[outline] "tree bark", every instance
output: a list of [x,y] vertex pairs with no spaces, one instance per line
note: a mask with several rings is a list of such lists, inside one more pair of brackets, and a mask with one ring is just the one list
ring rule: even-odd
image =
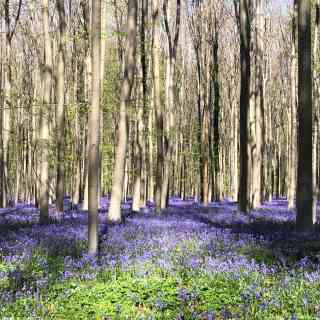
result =
[[169,179],[170,169],[173,151],[173,131],[175,122],[174,115],[174,83],[173,85],[177,50],[179,35],[180,25],[181,5],[180,0],[176,1],[175,31],[173,39],[169,25],[167,8],[168,6],[168,0],[164,0],[163,5],[164,17],[166,34],[168,49],[168,54],[166,58],[166,106],[167,108],[165,125],[164,146],[164,162],[163,177],[161,191],[161,208],[163,209],[168,206],[169,190]]
[[158,214],[161,210],[161,189],[163,173],[163,112],[160,99],[160,11],[159,0],[153,0],[152,12],[153,34],[152,50],[153,74],[153,96],[156,121],[157,150],[156,169],[155,194],[156,210]]
[[58,153],[56,193],[56,204],[58,212],[63,212],[64,208],[64,189],[65,181],[64,164],[64,160],[65,144],[64,146],[65,136],[64,132],[65,126],[65,114],[64,107],[65,103],[64,94],[64,90],[65,82],[64,84],[65,74],[65,51],[66,29],[66,21],[64,5],[64,0],[57,0],[56,4],[59,16],[59,43],[58,56],[57,79],[57,108],[56,112],[57,120],[57,131]]
[[92,54],[92,90],[91,107],[89,112],[88,125],[88,143],[89,147],[88,160],[88,210],[88,253],[91,255],[96,255],[98,251],[98,222],[97,218],[98,208],[99,161],[100,127],[100,105],[101,83],[101,14],[101,0],[96,0],[92,2],[92,26],[91,30]]
[[262,68],[263,60],[263,56],[262,52],[263,48],[263,38],[264,23],[262,7],[262,0],[257,0],[256,5],[256,20],[257,18],[256,27],[256,71],[255,88],[256,92],[255,99],[255,122],[254,126],[255,134],[255,147],[253,169],[252,193],[253,191],[252,207],[255,209],[260,207],[262,203],[263,165],[262,167],[263,155],[263,122],[264,124],[263,115],[263,73]]
[[218,201],[220,197],[218,184],[219,180],[218,178],[219,174],[219,148],[220,140],[219,125],[220,103],[220,95],[219,72],[219,63],[218,59],[219,41],[219,33],[216,29],[213,38],[213,83],[214,95],[213,118],[213,176],[213,197],[215,201]]
[[113,179],[111,200],[108,217],[111,222],[120,223],[122,219],[121,212],[121,203],[123,188],[127,142],[127,107],[130,101],[131,93],[133,85],[136,66],[136,50],[137,20],[137,0],[128,0],[128,6],[127,39],[124,75],[121,88],[120,103],[120,115],[118,131],[118,137],[116,151],[115,163]]
[[43,100],[43,104],[41,109],[40,120],[40,136],[41,154],[40,189],[40,195],[39,199],[40,209],[40,223],[47,223],[49,218],[48,204],[49,202],[49,171],[48,156],[49,134],[48,111],[50,107],[50,98],[52,82],[52,53],[50,37],[49,32],[49,5],[48,0],[43,0],[43,6],[42,10],[43,20],[44,40],[45,60],[43,68],[42,66],[42,70],[44,85]]
[[313,177],[312,171],[313,166],[312,161],[312,108],[312,74],[311,51],[311,0],[300,0],[298,3],[298,118],[299,122],[298,129],[298,163],[297,186],[297,230],[302,233],[307,233],[313,231],[313,226],[315,222],[315,214],[313,204]]
[[297,105],[296,82],[296,70],[297,66],[296,49],[296,33],[297,11],[297,0],[294,0],[294,8],[292,20],[292,38],[291,61],[291,71],[290,75],[291,79],[291,101],[289,113],[290,144],[289,157],[289,161],[288,188],[288,206],[291,210],[295,208],[295,194],[296,190],[297,166],[296,161],[297,163],[296,148],[297,143],[296,128]]
[[238,200],[239,198],[239,210],[243,212],[248,212],[248,112],[250,97],[250,21],[249,15],[251,4],[251,0],[240,0],[240,54],[241,76],[240,106],[240,170],[239,193]]

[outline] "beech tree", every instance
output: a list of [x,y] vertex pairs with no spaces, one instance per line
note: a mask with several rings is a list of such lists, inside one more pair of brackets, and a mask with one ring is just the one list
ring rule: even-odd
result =
[[58,152],[57,161],[57,172],[56,195],[56,203],[57,209],[61,212],[63,212],[65,183],[64,176],[64,158],[65,144],[64,146],[65,138],[64,134],[65,126],[65,114],[64,110],[65,102],[64,96],[65,94],[64,90],[65,86],[65,53],[66,31],[66,21],[64,4],[64,0],[57,0],[56,4],[59,17],[59,39],[58,56],[57,79],[57,108],[56,112],[57,116],[57,137],[58,147],[57,154]]
[[40,182],[39,202],[40,206],[40,221],[44,223],[48,222],[49,216],[49,165],[48,161],[49,153],[48,147],[49,141],[49,134],[48,111],[51,106],[51,97],[52,75],[52,54],[51,41],[49,31],[49,4],[48,0],[43,0],[42,7],[42,13],[44,36],[44,55],[45,59],[42,68],[41,76],[44,82],[43,97],[43,101],[40,112],[40,122],[39,126],[41,153]]
[[93,1],[92,6],[92,26],[91,30],[92,52],[92,90],[91,107],[89,112],[88,127],[88,177],[88,202],[89,206],[88,235],[88,250],[89,254],[94,255],[97,253],[98,247],[98,238],[97,221],[98,203],[100,200],[98,197],[99,172],[99,147],[100,141],[99,137],[100,131],[100,114],[101,74],[100,70],[101,62],[101,0]]
[[308,232],[312,231],[315,220],[315,211],[313,205],[313,174],[312,151],[313,147],[312,142],[312,131],[313,127],[312,112],[312,73],[311,34],[311,2],[307,0],[302,0],[298,2],[298,163],[297,186],[297,229],[301,232]]
[[[299,24],[305,4],[293,0],[287,10],[277,10],[273,2],[258,0],[225,1],[213,0],[193,1],[187,5],[184,1],[162,1],[154,0],[101,2],[100,12],[92,1],[43,1],[39,3],[16,0],[2,0],[0,7],[1,40],[0,45],[0,126],[0,202],[3,207],[21,201],[33,202],[41,212],[41,222],[48,222],[50,212],[60,213],[69,208],[62,205],[69,195],[72,207],[89,212],[90,251],[95,255],[97,243],[97,215],[100,197],[111,197],[108,219],[117,223],[122,220],[121,201],[129,201],[132,214],[153,203],[158,214],[168,207],[170,197],[190,198],[210,208],[210,202],[230,199],[239,202],[239,209],[244,212],[259,208],[266,200],[287,197],[289,209],[299,211],[297,224],[304,225],[306,207],[310,176],[309,163],[313,168],[313,208],[319,196],[320,167],[319,114],[319,2],[315,0],[310,7],[311,39],[303,24]],[[97,47],[93,10],[100,13],[100,59],[97,55]],[[310,45],[298,45],[299,40],[312,41],[311,80],[305,51]],[[312,119],[312,161],[309,157],[310,125]],[[301,163],[301,153],[306,155],[307,171]],[[314,107],[310,113],[310,93]]]
[[127,35],[125,59],[124,63],[125,65],[124,74],[121,87],[120,104],[120,113],[115,161],[114,173],[112,186],[111,201],[109,211],[108,219],[112,222],[118,223],[121,222],[121,202],[123,189],[126,153],[127,149],[127,108],[129,104],[133,85],[136,65],[136,50],[137,20],[137,0],[129,0],[128,2]]
[[173,151],[173,143],[172,139],[173,135],[173,129],[175,124],[174,113],[174,77],[176,62],[177,50],[179,37],[180,25],[181,5],[180,0],[176,0],[176,12],[174,28],[174,35],[170,27],[168,16],[168,0],[164,0],[163,7],[167,44],[166,63],[166,85],[165,89],[166,105],[164,136],[164,146],[163,150],[164,154],[163,171],[163,177],[161,189],[161,208],[164,209],[168,203],[169,181],[170,169]]
[[250,18],[249,14],[251,6],[251,0],[240,0],[239,11],[240,54],[241,76],[240,110],[240,167],[239,200],[239,210],[246,213],[248,209],[248,112],[250,97],[250,69],[251,71],[250,47],[251,33]]

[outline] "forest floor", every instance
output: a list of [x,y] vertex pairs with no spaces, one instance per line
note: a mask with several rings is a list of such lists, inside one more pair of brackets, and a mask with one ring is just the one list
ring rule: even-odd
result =
[[[300,238],[295,232],[295,214],[287,209],[287,201],[278,200],[265,204],[262,208],[247,215],[240,214],[234,202],[212,203],[207,209],[193,202],[171,199],[169,208],[160,215],[155,214],[152,204],[140,214],[128,216],[123,225],[109,226],[104,222],[109,200],[102,199],[102,211],[99,215],[100,229],[99,255],[96,259],[86,255],[87,243],[87,213],[79,211],[69,211],[61,218],[46,226],[38,225],[38,211],[31,206],[21,206],[21,210],[7,214],[0,211],[0,319],[247,319],[316,319],[320,319],[320,231],[307,238]],[[123,205],[124,212],[129,213],[131,204],[129,202]]]

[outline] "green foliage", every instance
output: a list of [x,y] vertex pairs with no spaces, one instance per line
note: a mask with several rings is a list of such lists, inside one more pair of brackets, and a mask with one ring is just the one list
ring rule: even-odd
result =
[[[214,312],[220,319],[229,313],[241,319],[290,319],[293,314],[299,319],[314,319],[320,301],[320,286],[318,282],[306,281],[304,275],[298,271],[290,275],[285,273],[265,274],[255,272],[234,274],[220,272],[207,274],[195,271],[186,265],[182,258],[187,253],[198,255],[199,246],[192,241],[178,244],[172,255],[175,260],[174,272],[165,271],[161,268],[152,268],[152,263],[143,265],[145,272],[144,276],[139,275],[137,264],[124,271],[119,265],[101,268],[93,280],[86,279],[82,276],[93,270],[89,263],[80,270],[81,275],[62,280],[59,276],[65,268],[64,255],[80,257],[84,243],[80,242],[68,252],[57,253],[39,248],[33,252],[31,257],[16,265],[3,262],[0,263],[0,272],[11,270],[10,276],[0,280],[0,293],[10,288],[11,292],[15,292],[15,298],[4,305],[0,305],[0,318],[7,317],[18,319],[38,318],[43,319],[176,319],[179,315],[186,319],[200,319],[205,313]],[[251,251],[251,256],[262,261],[274,260],[271,252],[258,249]],[[19,295],[20,289],[27,285],[32,289],[29,295]],[[46,285],[38,282],[45,277],[49,278]],[[242,253],[248,256],[249,248]]]

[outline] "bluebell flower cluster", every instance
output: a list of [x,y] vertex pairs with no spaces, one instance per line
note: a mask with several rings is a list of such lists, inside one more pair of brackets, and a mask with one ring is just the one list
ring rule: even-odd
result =
[[[18,212],[0,218],[1,231],[0,236],[0,305],[33,293],[37,293],[50,285],[51,281],[67,281],[74,279],[85,281],[94,281],[100,273],[108,270],[113,274],[120,272],[131,272],[138,278],[142,279],[154,271],[183,277],[184,272],[196,276],[200,274],[210,276],[221,275],[239,282],[241,277],[256,275],[261,277],[276,276],[282,277],[282,286],[289,287],[295,280],[295,275],[299,273],[307,284],[320,283],[320,262],[317,251],[311,256],[297,245],[301,240],[295,232],[295,213],[287,209],[287,201],[277,200],[263,205],[261,209],[252,211],[249,215],[238,213],[236,204],[230,201],[211,204],[205,209],[193,199],[185,200],[174,198],[170,200],[170,207],[160,215],[156,214],[152,203],[139,214],[129,216],[124,224],[107,227],[105,213],[110,202],[106,199],[102,199],[102,210],[99,215],[100,229],[99,257],[93,257],[86,254],[87,246],[87,214],[80,211],[71,211],[59,216],[53,211],[49,213],[55,222],[60,219],[60,223],[54,223],[44,226],[38,223],[38,212],[32,205],[25,207]],[[280,307],[276,296],[267,298],[259,280],[251,286],[244,289],[240,299],[244,305],[251,300],[257,301],[258,309],[262,312],[271,306]],[[183,304],[189,305],[198,298],[195,292],[182,288],[178,291],[177,298]],[[53,279],[53,268],[49,261],[52,256],[62,257],[57,278]],[[160,294],[153,304],[157,310],[166,310],[166,302]],[[200,319],[216,319],[217,312],[208,310],[201,315]],[[219,311],[219,318],[227,319],[232,317],[228,308]],[[306,240],[313,242],[320,241],[320,234],[316,233]],[[301,302],[306,308],[310,303],[307,296]],[[130,211],[130,202],[123,205],[124,211]],[[132,301],[137,298],[132,296]]]

